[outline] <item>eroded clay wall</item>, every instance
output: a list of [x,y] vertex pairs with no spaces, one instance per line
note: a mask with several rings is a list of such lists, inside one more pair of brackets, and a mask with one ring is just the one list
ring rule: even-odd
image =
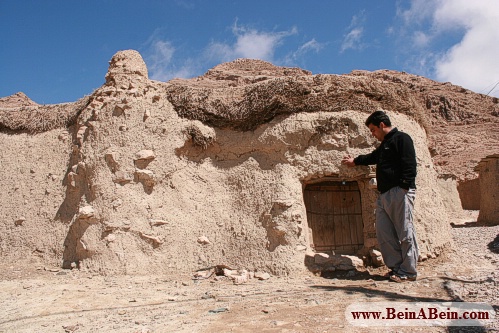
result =
[[7,262],[31,262],[35,264],[61,266],[64,249],[64,242],[69,225],[59,219],[65,196],[66,188],[64,184],[71,147],[71,136],[66,130],[60,129],[34,135],[22,133],[0,133],[0,168],[2,172],[0,179],[0,260]]
[[449,175],[439,175],[437,179],[438,181],[438,185],[441,191],[441,195],[442,201],[447,212],[450,218],[458,218],[462,215],[463,211],[462,206],[457,187],[457,182],[455,178]]
[[480,162],[479,173],[480,187],[481,193],[480,198],[480,210],[477,222],[478,222],[490,225],[499,225],[499,156],[497,154],[484,159]]
[[[33,136],[22,134],[2,134],[1,154],[13,157],[2,161],[2,189],[6,195],[2,195],[2,253],[11,256],[37,256],[67,268],[75,267],[105,274],[139,274],[158,273],[189,274],[198,269],[221,264],[236,268],[280,274],[298,274],[305,271],[305,255],[310,249],[306,211],[303,199],[303,185],[308,181],[325,177],[350,180],[365,179],[372,171],[367,167],[348,168],[340,164],[343,156],[369,153],[377,144],[363,123],[368,114],[357,111],[298,113],[278,116],[249,132],[210,127],[198,121],[180,118],[167,99],[168,84],[149,80],[146,67],[137,52],[126,51],[113,56],[105,85],[94,92],[70,131],[56,130]],[[428,150],[426,133],[415,121],[406,116],[388,110],[394,124],[411,135],[416,145],[418,169],[415,221],[422,257],[437,256],[450,241],[449,224],[438,181]],[[361,186],[364,219],[369,225],[365,226],[366,246],[375,246],[373,230],[375,192]]]
[[[2,196],[3,232],[2,252],[13,256],[38,255],[51,262],[104,273],[143,274],[153,272],[190,272],[200,268],[219,264],[280,274],[293,274],[304,270],[304,257],[309,245],[308,228],[303,197],[303,182],[328,176],[340,179],[364,179],[371,171],[366,167],[346,168],[339,163],[346,153],[355,155],[372,151],[374,142],[363,124],[365,115],[357,112],[298,114],[276,119],[252,132],[240,132],[210,128],[198,122],[179,119],[169,103],[151,88],[140,100],[120,103],[128,91],[99,95],[83,114],[72,134],[62,130],[31,136],[21,134],[13,136],[4,135],[3,156],[16,155],[15,159],[2,162],[2,168],[9,174],[17,176],[2,179],[2,186],[10,194]],[[445,211],[438,188],[437,178],[426,147],[424,132],[416,123],[404,116],[393,113],[392,117],[395,124],[414,138],[418,156],[418,196],[416,200],[415,219],[422,256],[434,256],[449,242]],[[365,221],[374,221],[375,192],[361,183]],[[372,224],[366,226],[366,247],[375,246],[374,228]],[[206,147],[194,142],[208,142]]]
[[[306,211],[303,201],[303,182],[324,176],[353,179],[365,177],[369,172],[368,167],[346,168],[340,162],[345,153],[355,155],[372,151],[374,142],[363,123],[365,115],[359,112],[313,113],[279,117],[251,132],[242,132],[211,128],[197,121],[189,121],[178,118],[171,105],[151,88],[141,97],[117,108],[113,101],[126,99],[127,90],[116,89],[82,115],[80,128],[86,127],[80,153],[85,169],[91,201],[81,205],[91,205],[97,219],[89,224],[85,217],[72,222],[86,226],[80,242],[75,240],[74,256],[67,260],[79,262],[88,269],[133,273],[153,271],[188,271],[219,264],[224,264],[252,270],[264,270],[276,274],[288,274],[303,271],[304,254],[309,249]],[[414,121],[394,112],[393,121],[413,136],[418,151],[418,193],[415,216],[422,254],[430,257],[438,254],[449,239],[445,230],[447,217],[427,147],[424,132]],[[149,160],[140,160],[138,152],[149,151],[155,156]],[[374,215],[372,201],[367,200],[364,214]],[[81,242],[86,246],[77,248]]]
[[480,210],[480,198],[481,194],[480,187],[480,180],[477,178],[471,180],[460,182],[457,187],[457,188],[463,209],[468,210]]

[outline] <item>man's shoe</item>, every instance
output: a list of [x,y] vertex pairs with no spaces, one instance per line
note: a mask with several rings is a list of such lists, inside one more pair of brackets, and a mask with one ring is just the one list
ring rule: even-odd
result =
[[392,277],[390,276],[396,275],[396,272],[392,270],[391,270],[383,275],[385,276],[383,277],[387,277],[385,278],[389,279]]
[[397,274],[390,276],[390,280],[394,281],[395,282],[400,283],[410,281],[416,281],[417,277],[417,275],[408,276],[406,275],[395,275]]

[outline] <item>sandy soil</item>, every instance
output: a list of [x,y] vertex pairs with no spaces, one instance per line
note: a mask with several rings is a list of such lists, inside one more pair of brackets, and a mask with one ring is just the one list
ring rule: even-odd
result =
[[476,226],[476,212],[471,212],[468,221],[462,220],[452,228],[454,247],[438,258],[420,263],[419,281],[400,284],[388,281],[382,276],[386,268],[370,269],[364,274],[343,272],[334,276],[275,277],[262,281],[251,278],[247,284],[236,285],[224,277],[212,277],[205,280],[192,280],[192,276],[97,276],[78,270],[67,270],[14,263],[9,267],[1,267],[0,296],[0,332],[212,332],[419,332],[499,332],[499,316],[489,327],[389,327],[353,327],[346,321],[344,312],[347,306],[355,302],[404,301],[449,301],[486,302],[499,311],[499,226],[492,227]]

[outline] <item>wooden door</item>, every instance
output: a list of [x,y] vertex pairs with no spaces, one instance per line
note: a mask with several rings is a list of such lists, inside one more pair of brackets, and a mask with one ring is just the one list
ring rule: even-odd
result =
[[304,193],[304,200],[306,205],[308,225],[312,230],[312,246],[316,252],[329,252],[333,251],[338,254],[355,254],[363,245],[363,227],[360,192],[356,181],[345,182],[338,182],[329,181],[319,183],[306,185]]

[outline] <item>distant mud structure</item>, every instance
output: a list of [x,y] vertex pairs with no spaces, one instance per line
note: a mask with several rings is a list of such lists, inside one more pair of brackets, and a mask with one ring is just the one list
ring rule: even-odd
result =
[[[214,67],[201,77],[160,82],[149,79],[146,65],[138,52],[128,49],[113,55],[103,86],[76,102],[56,105],[38,105],[22,93],[0,99],[1,206],[0,227],[0,260],[85,269],[102,274],[189,274],[198,269],[219,265],[279,275],[295,275],[310,271],[359,269],[376,261],[375,204],[377,193],[373,180],[374,169],[366,167],[347,168],[339,163],[345,154],[357,155],[371,151],[377,144],[364,125],[365,118],[374,110],[385,109],[398,129],[409,133],[414,140],[417,153],[418,170],[415,220],[422,260],[437,257],[451,244],[449,224],[462,210],[458,185],[462,188],[477,178],[476,166],[481,159],[499,153],[499,107],[497,99],[474,93],[460,87],[394,71],[357,71],[344,75],[316,75],[298,68],[278,67],[264,61],[240,59]],[[470,199],[466,190],[460,196]],[[481,191],[482,200],[489,192]]]

